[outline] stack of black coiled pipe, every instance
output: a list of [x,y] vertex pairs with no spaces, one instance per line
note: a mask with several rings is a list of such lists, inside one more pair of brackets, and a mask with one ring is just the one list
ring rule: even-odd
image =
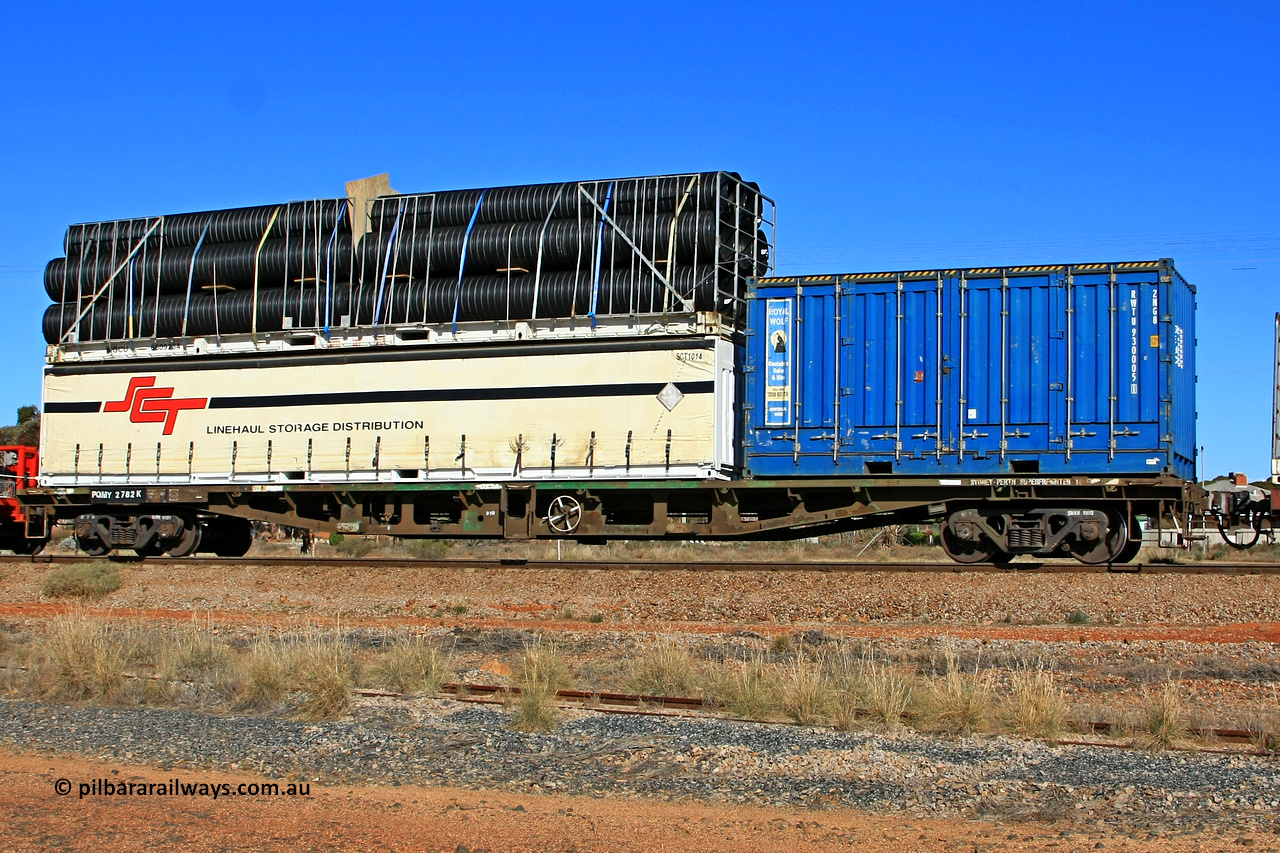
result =
[[[247,292],[264,306],[280,302],[271,292],[293,286],[323,291],[337,284],[350,286],[352,255],[350,203],[345,199],[320,200],[75,225],[67,229],[63,244],[68,256],[50,261],[44,272],[45,291],[56,304],[45,313],[45,339],[56,344],[74,329],[78,341],[167,335],[176,294],[183,311],[199,311],[205,297],[213,304],[214,295],[234,306]],[[232,321],[226,332],[250,331]]]
[[[760,228],[763,199],[757,186],[730,172],[454,191],[375,199],[370,208],[371,229],[357,250],[358,278],[367,287],[374,284],[386,291],[399,279],[425,280],[431,293],[441,277],[463,282],[457,297],[485,319],[517,319],[506,297],[507,285],[499,291],[486,289],[493,275],[565,282],[554,273],[571,273],[575,288],[590,285],[595,291],[592,314],[615,313],[617,304],[629,306],[621,313],[656,313],[689,308],[733,314],[745,290],[745,278],[768,271],[768,242]],[[625,301],[607,283],[621,280],[664,284],[656,288],[632,286]],[[559,303],[538,301],[537,316],[555,316]],[[532,293],[534,282],[523,282],[517,288]],[[458,317],[468,314],[459,300]]]
[[769,244],[760,228],[765,200],[755,185],[723,172],[468,190],[376,198],[368,207],[367,232],[353,238],[351,224],[366,225],[364,210],[353,215],[345,198],[71,226],[63,242],[68,256],[51,261],[45,270],[44,287],[54,303],[43,316],[47,342],[188,337],[291,329],[676,312],[692,309],[733,314],[745,290],[746,277],[767,272]]
[[133,291],[151,294],[212,287],[282,287],[298,279],[329,275],[330,280],[348,280],[351,254],[350,223],[346,200],[323,200],[279,205],[70,226],[64,240],[68,255],[48,262],[44,277],[45,291],[57,302],[97,295],[107,285],[118,294]]
[[[553,271],[540,277],[493,275],[457,279],[405,280],[384,288],[349,283],[322,290],[296,286],[253,291],[202,293],[189,299],[180,293],[149,300],[91,309],[78,323],[79,340],[196,336],[306,328],[460,322],[493,319],[493,306],[500,304],[503,316],[517,321],[541,317],[565,317],[637,313],[656,305],[678,310],[676,292],[691,293],[700,304],[714,304],[710,278],[698,281],[692,268],[680,268],[667,284],[649,272],[614,272],[597,277],[589,272]],[[42,320],[46,341],[55,342],[77,325],[74,303],[49,305]]]

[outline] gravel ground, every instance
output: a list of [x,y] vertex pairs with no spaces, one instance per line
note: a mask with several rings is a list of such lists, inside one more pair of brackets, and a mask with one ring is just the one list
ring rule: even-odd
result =
[[[153,564],[121,564],[122,587],[103,602],[108,606],[147,609],[206,610],[273,616],[409,619],[449,619],[465,613],[467,619],[553,619],[598,617],[608,624],[667,622],[860,625],[890,623],[968,625],[1001,624],[1062,624],[1076,610],[1098,625],[1201,625],[1273,622],[1280,611],[1280,576],[949,574],[781,572],[711,572],[467,570],[406,566],[359,568],[304,564],[282,567],[210,566],[194,561],[180,571]],[[0,602],[41,602],[41,586],[51,567],[14,560],[0,564]]]
[[1280,768],[1274,758],[1177,752],[1159,754],[1081,746],[1050,747],[1040,743],[1000,737],[946,739],[909,734],[881,735],[708,719],[604,714],[570,710],[554,733],[530,734],[508,731],[503,709],[444,700],[374,700],[359,701],[353,719],[313,725],[265,717],[221,716],[143,708],[93,708],[0,700],[0,742],[18,750],[40,749],[177,768],[252,770],[273,778],[300,777],[328,783],[429,784],[469,788],[776,805],[817,809],[848,807],[916,817],[992,818],[1061,823],[1081,829],[1177,836],[1197,833],[1280,832]]

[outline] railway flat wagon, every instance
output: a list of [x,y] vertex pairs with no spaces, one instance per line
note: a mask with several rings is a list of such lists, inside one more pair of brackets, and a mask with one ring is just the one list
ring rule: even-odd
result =
[[93,555],[126,548],[142,554],[245,553],[253,520],[339,533],[412,537],[758,539],[798,538],[901,523],[935,524],[948,553],[959,562],[1006,561],[1019,554],[1072,556],[1091,565],[1125,561],[1137,554],[1142,519],[1177,525],[1204,501],[1194,482],[1194,293],[1169,260],[777,278],[771,272],[773,203],[734,172],[700,173],[401,195],[377,180],[348,184],[346,198],[71,226],[62,257],[49,263],[40,482],[22,492],[22,507],[37,527],[70,522],[80,548]]

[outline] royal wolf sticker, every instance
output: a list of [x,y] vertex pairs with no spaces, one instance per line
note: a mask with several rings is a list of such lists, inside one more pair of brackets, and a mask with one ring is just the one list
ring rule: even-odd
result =
[[792,301],[788,299],[767,299],[766,305],[765,414],[765,426],[785,426],[791,424],[792,348]]

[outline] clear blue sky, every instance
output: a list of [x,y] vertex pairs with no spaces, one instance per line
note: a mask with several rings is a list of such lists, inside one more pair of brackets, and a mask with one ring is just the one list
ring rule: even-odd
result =
[[963,265],[1117,260],[1171,256],[1199,290],[1200,440],[1211,472],[1268,473],[1273,319],[1280,300],[1280,3],[1113,2],[963,3],[326,4],[267,5],[6,3],[0,13],[6,48],[0,55],[0,187],[0,283],[6,303],[0,349],[8,380],[0,387],[0,422],[39,397],[43,265],[61,252],[63,229],[73,222],[340,195],[347,180],[388,170],[395,188],[408,191],[711,169],[737,170],[778,201],[778,271],[784,274]]

